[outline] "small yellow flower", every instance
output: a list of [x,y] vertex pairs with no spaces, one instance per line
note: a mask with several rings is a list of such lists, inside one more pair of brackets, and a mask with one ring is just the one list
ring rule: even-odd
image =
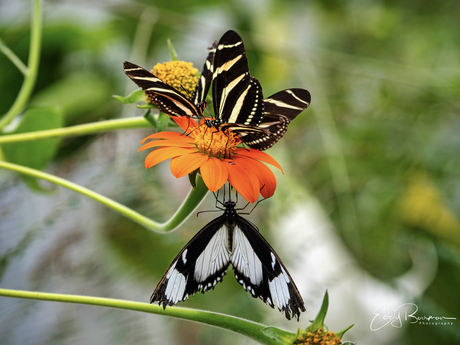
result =
[[179,61],[169,61],[171,62],[159,63],[153,67],[152,72],[155,76],[159,78],[165,83],[171,86],[188,98],[190,98],[194,92],[199,79],[198,71],[199,70],[193,67],[193,63],[189,62]]
[[314,345],[318,344],[319,345],[338,345],[342,344],[340,338],[333,332],[329,331],[325,331],[324,328],[319,328],[315,333],[307,332],[298,336],[294,344]]

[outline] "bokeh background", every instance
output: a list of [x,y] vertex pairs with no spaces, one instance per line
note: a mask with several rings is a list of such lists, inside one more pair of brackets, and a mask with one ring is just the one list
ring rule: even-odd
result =
[[[280,162],[286,174],[277,173],[278,187],[274,197],[261,203],[249,217],[281,256],[302,293],[307,309],[298,324],[253,298],[238,285],[230,272],[214,291],[191,298],[181,306],[228,313],[294,331],[307,327],[318,311],[326,288],[331,299],[326,324],[334,331],[356,324],[344,337],[359,344],[460,344],[460,178],[460,117],[460,5],[459,1],[355,1],[246,1],[45,1],[42,53],[38,79],[31,104],[56,107],[64,113],[66,126],[106,119],[143,115],[140,109],[114,101],[112,94],[126,95],[136,87],[122,72],[122,61],[128,60],[150,69],[156,63],[170,60],[166,40],[170,37],[180,57],[201,69],[208,47],[228,29],[236,30],[245,42],[252,76],[259,78],[266,96],[289,87],[304,87],[312,93],[312,105],[293,122],[283,140],[267,152]],[[175,232],[165,235],[153,233],[85,197],[40,181],[28,181],[4,169],[0,173],[0,287],[5,288],[108,297],[147,302],[161,275],[184,244],[218,213],[204,213],[190,219]],[[68,304],[0,298],[0,344],[255,344],[250,340],[220,329],[154,315]],[[140,140],[153,132],[147,129],[132,129],[61,140],[57,151],[44,170],[99,192],[159,221],[167,219],[178,207],[189,189],[187,177],[176,181],[165,162],[147,171],[142,165],[146,152],[137,153]],[[27,62],[31,6],[30,1],[0,1],[0,37],[14,52]],[[369,326],[379,305],[391,311],[408,302],[418,305],[417,316],[457,317],[452,326],[403,323],[401,329],[388,325],[375,332]],[[9,60],[0,55],[0,115],[9,109],[21,86],[22,76]],[[214,210],[214,198],[210,194],[199,210]]]

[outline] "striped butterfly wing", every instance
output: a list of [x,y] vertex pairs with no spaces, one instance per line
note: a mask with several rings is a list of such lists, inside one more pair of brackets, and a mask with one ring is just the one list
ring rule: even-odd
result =
[[150,303],[157,302],[165,308],[179,302],[184,301],[190,296],[199,291],[204,292],[214,288],[217,283],[220,282],[225,274],[230,263],[230,254],[228,246],[229,231],[226,225],[226,218],[222,216],[210,222],[195,235],[185,246],[172,262],[168,269],[159,282],[150,299]]
[[[212,46],[209,50],[208,56],[204,64],[201,75],[193,95],[192,94],[191,101],[192,103],[198,106],[206,102],[206,98],[210,87],[213,75],[214,63],[215,56],[217,45],[217,40]],[[204,112],[204,107],[202,112]]]
[[[246,130],[261,131],[257,127],[261,121],[263,116],[263,95],[261,86],[257,79],[250,76],[248,62],[243,42],[240,36],[235,32],[231,30],[224,34],[217,45],[215,53],[212,86],[212,90],[215,118],[214,125],[222,129],[235,130],[239,125],[248,126]],[[232,127],[228,124],[234,124]]]
[[287,130],[289,124],[299,114],[308,107],[311,101],[311,96],[308,90],[297,88],[280,91],[264,100],[264,117],[259,127],[266,131],[263,133],[248,133],[245,137],[245,143],[252,148],[261,150],[265,150],[271,147],[283,137]]
[[202,117],[207,104],[206,99],[210,86],[212,78],[213,63],[215,54],[215,44],[210,50],[208,56],[204,65],[203,70],[192,97],[189,99],[180,92],[171,86],[165,83],[159,78],[148,71],[139,66],[129,62],[124,62],[124,73],[141,88],[157,106],[160,111],[169,115],[174,116]]
[[198,117],[203,113],[204,109],[201,109],[173,87],[165,83],[159,78],[154,75],[150,72],[139,66],[126,61],[124,63],[124,71],[126,75],[140,87],[141,87],[148,96],[157,106],[160,111],[171,116],[179,116]]
[[280,312],[284,313],[285,317],[289,320],[292,318],[299,320],[300,313],[306,310],[301,296],[292,278],[284,265],[276,253],[267,241],[263,237],[254,225],[240,216],[236,215],[233,234],[232,264],[237,281],[255,298],[260,298],[272,308],[276,305]]

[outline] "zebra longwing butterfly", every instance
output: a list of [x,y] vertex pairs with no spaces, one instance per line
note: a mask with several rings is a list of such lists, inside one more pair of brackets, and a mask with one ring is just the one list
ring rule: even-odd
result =
[[294,317],[298,322],[301,311],[305,311],[304,302],[292,278],[274,250],[262,236],[256,226],[239,215],[235,209],[236,203],[230,200],[223,203],[224,214],[213,220],[200,230],[185,246],[175,258],[159,282],[150,299],[150,303],[158,302],[164,308],[185,300],[199,291],[203,293],[214,288],[216,284],[222,280],[230,264],[232,264],[236,280],[255,298],[259,298],[274,309],[275,304],[288,320]]
[[150,72],[135,64],[125,61],[124,64],[124,71],[126,75],[138,85],[157,106],[160,111],[169,115],[174,116],[202,117],[207,104],[206,99],[210,86],[212,78],[212,67],[215,51],[215,45],[213,45],[204,64],[201,76],[198,82],[192,97],[189,99],[180,92],[157,77]]
[[230,30],[223,35],[217,46],[214,60],[212,89],[214,109],[216,120],[207,123],[225,130],[227,129],[238,133],[243,142],[251,148],[262,150],[272,147],[285,133],[290,122],[301,112],[309,106],[311,99],[310,93],[304,89],[289,89],[281,91],[263,100],[263,94],[259,81],[254,77],[250,76],[247,58],[243,42],[240,36],[235,32]]
[[281,91],[265,99],[264,100],[264,116],[262,121],[258,126],[266,131],[263,133],[247,133],[244,140],[247,145],[252,148],[261,150],[265,150],[271,147],[282,138],[285,133],[290,122],[299,114],[309,106],[311,99],[310,93],[304,89],[296,88]]
[[208,126],[217,127],[223,131],[230,130],[239,134],[244,142],[244,134],[253,133],[266,134],[263,129],[258,127],[263,118],[263,96],[262,89],[258,80],[250,75],[247,57],[242,39],[235,31],[229,30],[222,36],[217,45],[213,65],[212,92],[215,120],[207,122]]

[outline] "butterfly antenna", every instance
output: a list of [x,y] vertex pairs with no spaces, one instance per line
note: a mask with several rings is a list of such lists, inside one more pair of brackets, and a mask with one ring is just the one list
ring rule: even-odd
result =
[[[222,210],[224,209],[220,207],[217,205],[219,204],[223,207],[224,207],[224,203],[219,200],[219,195],[220,189],[218,192],[217,190],[217,195],[214,191],[213,193],[216,200],[215,207]],[[224,201],[225,199],[225,188],[224,190]]]
[[201,211],[197,212],[197,217],[200,215],[198,214],[205,213],[218,212],[223,210],[222,208],[216,207],[219,209],[215,210],[209,210]]

